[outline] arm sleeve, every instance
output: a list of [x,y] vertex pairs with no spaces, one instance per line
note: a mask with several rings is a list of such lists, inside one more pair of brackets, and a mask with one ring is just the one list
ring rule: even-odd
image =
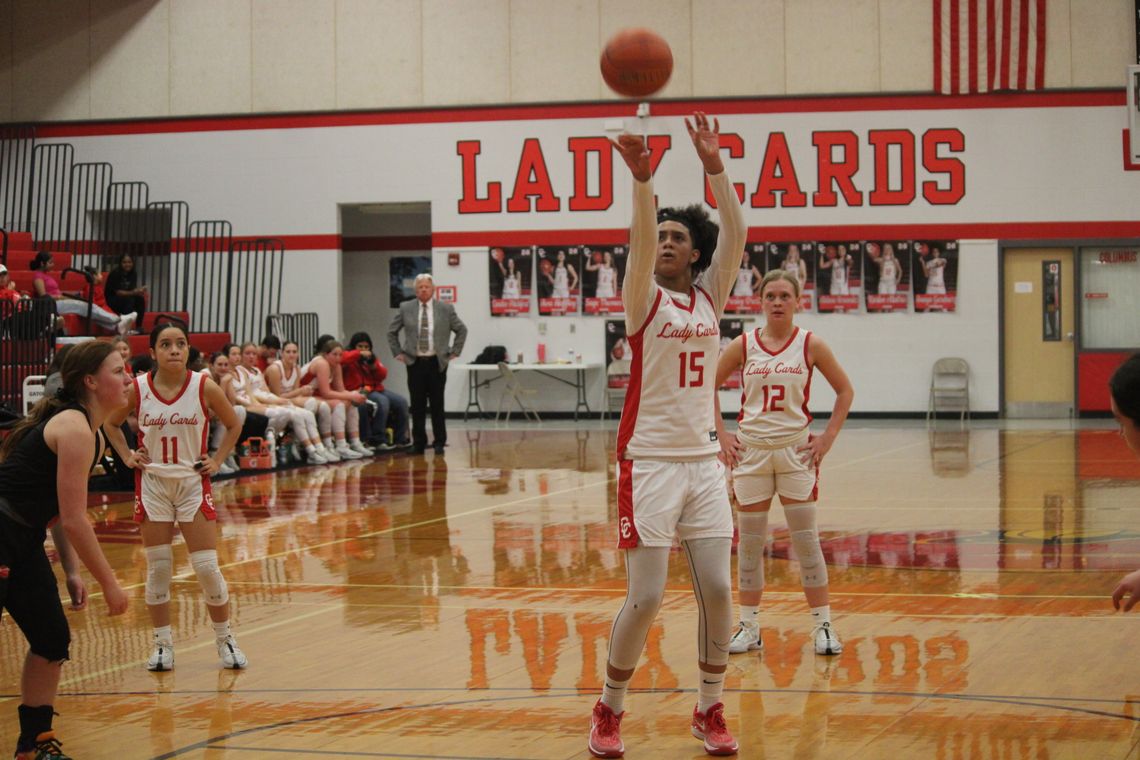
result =
[[641,328],[649,314],[656,294],[656,286],[653,275],[656,254],[657,228],[652,181],[642,182],[635,181],[632,219],[630,233],[630,249],[622,286],[622,298],[625,311],[627,334],[631,335]]
[[720,219],[720,227],[717,244],[709,268],[700,276],[700,282],[706,285],[712,295],[717,313],[722,313],[734,285],[743,254],[747,233],[739,200],[726,172],[707,176],[716,201]]

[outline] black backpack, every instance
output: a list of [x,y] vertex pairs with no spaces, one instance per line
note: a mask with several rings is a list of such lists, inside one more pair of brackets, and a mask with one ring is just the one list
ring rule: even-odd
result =
[[497,365],[498,363],[507,361],[507,352],[505,346],[493,345],[489,345],[484,348],[477,357],[473,360],[472,364],[484,364]]

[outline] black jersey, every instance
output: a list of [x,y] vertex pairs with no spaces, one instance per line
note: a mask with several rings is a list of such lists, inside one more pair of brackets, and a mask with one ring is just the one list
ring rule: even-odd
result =
[[[0,504],[0,510],[8,511],[10,517],[41,533],[58,519],[59,511],[57,484],[57,469],[58,457],[47,445],[44,438],[44,429],[53,416],[31,429],[0,464],[0,498],[7,502],[7,508]],[[97,433],[94,456],[89,469],[94,467],[102,452],[102,440]],[[77,410],[87,414],[83,407],[77,404],[71,404],[60,409],[55,414],[68,410]]]

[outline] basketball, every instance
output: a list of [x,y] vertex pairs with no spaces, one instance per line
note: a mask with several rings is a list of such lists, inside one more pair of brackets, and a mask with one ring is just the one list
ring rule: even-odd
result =
[[554,265],[552,261],[548,259],[541,259],[539,263],[540,268],[543,274],[548,275],[552,273],[554,269]]
[[636,98],[649,96],[659,91],[668,83],[673,67],[673,58],[669,45],[661,36],[650,30],[642,28],[632,28],[619,31],[605,45],[600,62],[601,74],[607,85],[619,95]]
[[503,249],[499,248],[493,248],[491,251],[491,255],[494,260],[501,263],[504,259],[504,253]]
[[600,252],[594,252],[592,256],[593,263],[597,264],[601,264],[603,261],[603,254]]

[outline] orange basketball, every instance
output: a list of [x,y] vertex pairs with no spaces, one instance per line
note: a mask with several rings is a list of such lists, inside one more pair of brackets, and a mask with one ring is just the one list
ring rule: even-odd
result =
[[600,63],[601,73],[607,85],[618,94],[628,97],[640,98],[654,94],[663,88],[670,78],[673,66],[673,59],[670,47],[664,39],[653,31],[642,28],[632,28],[619,31],[608,41],[602,53]]
[[554,265],[552,261],[548,259],[541,259],[539,263],[540,268],[543,273],[548,275],[552,273],[554,269]]
[[491,251],[491,255],[494,260],[501,263],[504,259],[505,254],[501,248],[492,248]]

